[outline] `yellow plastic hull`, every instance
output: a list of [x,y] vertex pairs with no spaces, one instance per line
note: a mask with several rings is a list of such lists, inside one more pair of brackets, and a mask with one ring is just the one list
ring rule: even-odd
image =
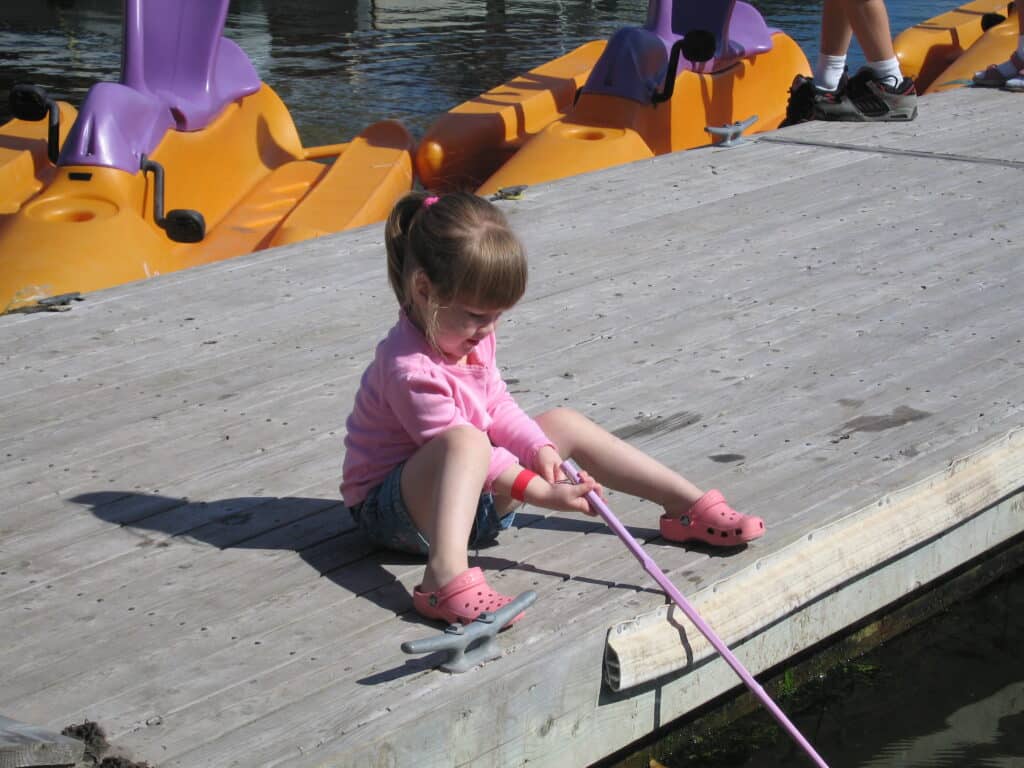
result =
[[569,113],[579,88],[583,85],[606,46],[606,40],[588,42],[566,55],[545,64],[454,108],[440,117],[426,132],[416,152],[416,171],[424,187],[435,190],[475,189],[521,147],[526,140],[539,132],[555,119]]
[[48,186],[10,213],[0,215],[0,312],[13,310],[55,294],[92,291],[384,219],[397,199],[412,188],[412,138],[393,120],[376,124],[350,143],[330,148],[331,166],[310,158],[323,158],[326,153],[304,149],[286,108],[266,84],[258,92],[232,104],[207,128],[193,132],[169,131],[150,157],[166,169],[165,210],[180,208],[198,210],[206,220],[207,236],[199,243],[174,243],[153,220],[153,178],[98,166],[57,167]]
[[970,84],[974,73],[981,70],[992,64],[997,64],[1007,60],[1017,47],[1018,41],[1018,25],[1016,11],[1012,10],[1006,21],[988,30],[981,36],[960,56],[936,77],[924,93],[937,93]]
[[704,127],[733,124],[757,114],[752,133],[777,129],[785,117],[789,88],[796,74],[810,75],[810,67],[800,47],[787,35],[775,33],[772,51],[744,59],[719,73],[705,74],[684,71],[677,77],[674,94],[670,101],[655,106],[613,96],[584,93],[566,117],[555,120],[529,141],[479,187],[480,194],[490,194],[503,187],[548,181],[672,152],[705,146],[714,140]]
[[1008,3],[1000,0],[975,0],[959,7],[906,29],[895,38],[894,45],[904,75],[913,77],[919,93],[925,93],[941,74],[983,35],[982,20],[985,14],[996,13],[1007,16]]
[[[47,146],[48,126],[46,121],[25,121],[14,119],[0,127],[0,214],[14,214],[25,201],[37,193],[53,179],[56,167],[49,159]],[[60,144],[64,141],[78,112],[67,102],[58,102],[60,117]]]

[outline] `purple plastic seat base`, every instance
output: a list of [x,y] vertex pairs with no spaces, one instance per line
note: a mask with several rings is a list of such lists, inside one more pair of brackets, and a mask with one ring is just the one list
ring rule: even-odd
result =
[[167,106],[156,98],[117,83],[98,83],[90,89],[62,148],[58,162],[60,166],[85,165],[113,167],[133,173],[139,170],[142,155],[150,153],[174,124]]
[[141,155],[153,153],[168,129],[195,131],[205,128],[231,103],[259,90],[261,81],[248,57],[236,44],[222,36],[229,0],[125,0],[123,68],[120,84],[98,83],[89,91],[59,159],[60,165],[88,165],[114,167],[133,173],[138,171]]

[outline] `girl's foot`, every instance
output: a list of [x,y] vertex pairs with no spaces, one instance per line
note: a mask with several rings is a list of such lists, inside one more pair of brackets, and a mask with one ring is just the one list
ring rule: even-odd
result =
[[[482,612],[494,612],[510,602],[513,598],[496,592],[488,584],[480,567],[472,567],[463,572],[436,591],[422,591],[420,586],[414,587],[413,598],[414,608],[421,616],[450,623],[460,622],[465,625],[474,622]],[[509,622],[507,626],[519,620],[524,614],[520,613]]]
[[976,72],[972,79],[973,85],[983,87],[1005,87],[1010,80],[1019,79],[1024,75],[1024,59],[1015,51],[1008,60],[997,65],[990,65],[984,70]]
[[666,514],[660,518],[660,534],[667,540],[675,542],[684,542],[694,540],[717,546],[736,546],[760,537],[764,534],[764,523],[762,518],[739,513],[729,507],[721,493],[716,490],[710,490],[695,502],[682,516]]

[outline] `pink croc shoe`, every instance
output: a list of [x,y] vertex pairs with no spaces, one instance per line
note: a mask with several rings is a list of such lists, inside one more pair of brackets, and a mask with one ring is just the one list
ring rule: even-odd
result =
[[684,542],[694,540],[717,546],[736,546],[760,537],[764,534],[764,521],[760,518],[739,513],[729,507],[719,490],[710,490],[697,500],[688,511],[680,517],[664,515],[660,518],[660,534],[667,540],[675,542]]
[[[473,567],[464,571],[435,592],[422,592],[418,586],[414,588],[413,597],[414,608],[422,617],[453,623],[457,621],[466,624],[472,623],[482,612],[494,612],[510,602],[513,598],[496,592],[489,586],[480,567]],[[519,620],[524,614],[520,613],[510,621],[506,627]]]

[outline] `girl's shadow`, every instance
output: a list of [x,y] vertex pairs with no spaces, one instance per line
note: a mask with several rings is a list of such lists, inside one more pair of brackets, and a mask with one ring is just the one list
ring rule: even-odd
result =
[[[327,578],[352,594],[368,600],[411,621],[425,623],[412,612],[411,591],[397,580],[389,567],[422,565],[423,559],[379,549],[362,534],[340,499],[252,496],[206,501],[130,491],[104,491],[79,494],[70,500],[89,508],[98,519],[134,530],[148,540],[147,531],[186,542],[195,542],[222,550],[235,548],[294,551],[323,577]],[[520,511],[515,526],[614,535],[594,519],[536,515]],[[492,555],[486,548],[470,551],[471,563],[492,571],[516,568],[568,579],[582,577]],[[643,589],[651,587],[586,579],[609,586]],[[649,537],[656,532],[634,528],[634,535]]]
[[411,597],[386,566],[418,563],[418,559],[376,549],[356,527],[349,512],[339,499],[252,496],[206,501],[136,492],[102,491],[81,494],[70,499],[88,508],[98,518],[133,530],[147,538],[149,532],[187,542],[194,542],[224,550],[234,548],[294,551],[321,575],[353,594],[370,600],[399,615],[411,610]]

